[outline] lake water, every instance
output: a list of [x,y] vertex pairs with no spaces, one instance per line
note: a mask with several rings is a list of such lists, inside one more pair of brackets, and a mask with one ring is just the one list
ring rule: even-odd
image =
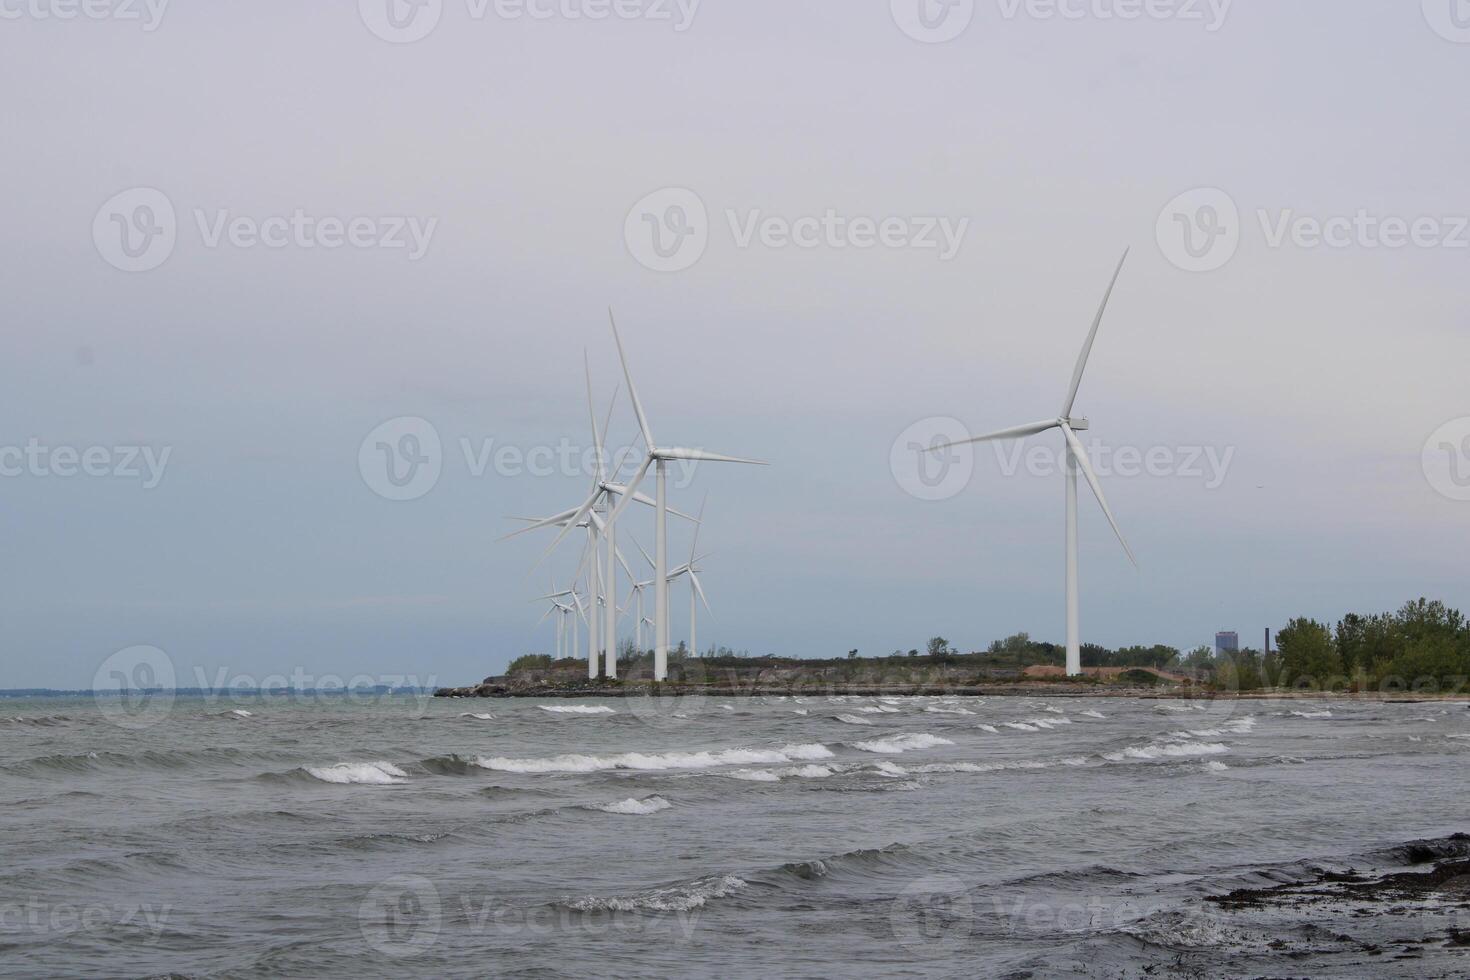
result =
[[1470,929],[1463,900],[1408,900],[1366,915],[1345,902],[1311,910],[1233,910],[1205,900],[1244,887],[1303,880],[1326,871],[1390,872],[1425,856],[1470,855],[1470,785],[1470,713],[1462,703],[1263,702],[1037,698],[852,698],[455,701],[403,697],[180,699],[135,704],[77,699],[0,700],[0,974],[23,976],[636,976],[1470,976],[1470,953],[1441,941],[1454,928]]

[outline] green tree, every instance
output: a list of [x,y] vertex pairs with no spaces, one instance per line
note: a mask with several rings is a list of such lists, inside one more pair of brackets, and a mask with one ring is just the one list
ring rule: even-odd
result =
[[936,636],[930,639],[927,644],[927,652],[930,657],[941,657],[949,652],[949,644],[946,638]]
[[1325,625],[1309,618],[1296,618],[1278,633],[1278,640],[1282,669],[1281,684],[1303,686],[1310,684],[1325,686],[1344,676],[1343,661],[1333,642],[1332,635]]

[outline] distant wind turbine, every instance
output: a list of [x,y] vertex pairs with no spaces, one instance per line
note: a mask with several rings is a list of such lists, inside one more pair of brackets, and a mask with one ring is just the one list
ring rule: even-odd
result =
[[609,310],[610,321],[633,407],[645,447],[645,459],[628,486],[629,494],[622,498],[609,516],[609,523],[613,522],[626,507],[650,467],[654,467],[656,472],[655,586],[655,681],[666,681],[669,635],[667,538],[666,465],[668,461],[721,462],[766,465],[761,461],[717,454],[702,450],[660,446],[654,438],[634,384],[612,311]]
[[1125,250],[1101,303],[1075,366],[1070,385],[1060,413],[1057,417],[932,447],[930,452],[938,452],[959,445],[1022,438],[1055,429],[1061,429],[1067,449],[1066,484],[1066,671],[1069,676],[1081,675],[1078,579],[1077,474],[1080,469],[1130,561],[1137,568],[1137,563],[1109,507],[1101,486],[1076,432],[1089,429],[1089,420],[1071,416],[1082,378],[1105,311],[1128,254]]

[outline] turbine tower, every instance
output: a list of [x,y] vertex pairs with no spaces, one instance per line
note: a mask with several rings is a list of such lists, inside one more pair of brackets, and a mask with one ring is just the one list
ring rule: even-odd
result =
[[668,588],[666,463],[670,461],[721,462],[766,465],[761,461],[711,453],[702,450],[660,446],[654,438],[634,384],[611,308],[608,313],[631,401],[645,446],[645,459],[628,486],[628,494],[623,496],[609,516],[608,523],[614,522],[628,504],[637,488],[651,466],[656,470],[655,586],[655,681],[666,681],[669,640],[669,605]]
[[1055,429],[1062,431],[1066,447],[1066,575],[1065,584],[1066,606],[1066,671],[1069,677],[1081,675],[1079,598],[1078,588],[1077,477],[1080,469],[1131,563],[1137,568],[1137,563],[1109,507],[1101,486],[1076,432],[1089,429],[1089,420],[1071,415],[1087,363],[1108,303],[1128,255],[1125,249],[1101,303],[1075,366],[1070,385],[1060,413],[1057,417],[932,447],[929,451],[937,452],[959,445],[1022,438]]

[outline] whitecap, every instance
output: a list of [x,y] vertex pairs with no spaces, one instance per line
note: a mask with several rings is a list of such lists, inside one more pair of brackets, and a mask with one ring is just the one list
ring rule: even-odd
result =
[[1305,712],[1292,710],[1291,715],[1308,719],[1316,719],[1329,718],[1333,717],[1332,711],[1326,709],[1319,711],[1309,711]]
[[615,708],[599,705],[595,706],[573,705],[537,705],[541,710],[559,714],[582,714],[586,715],[601,714],[615,714]]
[[1226,753],[1230,751],[1227,745],[1219,743],[1188,742],[1176,744],[1136,746],[1128,747],[1118,752],[1104,754],[1104,758],[1116,762],[1127,759],[1146,760],[1154,760],[1173,757],[1193,757]]
[[924,710],[929,713],[957,715],[972,715],[975,713],[968,709],[960,706],[944,705],[927,705]]
[[873,723],[867,719],[854,715],[845,713],[834,716],[835,720],[848,724],[857,725],[871,726]]
[[703,907],[709,900],[725,897],[748,885],[745,881],[732,875],[720,875],[696,880],[688,884],[650,890],[627,897],[603,897],[591,896],[569,900],[565,904],[573,910],[587,912],[617,911],[632,912],[644,911],[665,912],[684,912]]
[[615,770],[655,771],[712,768],[730,765],[770,765],[832,758],[832,752],[821,744],[786,745],[780,749],[753,749],[741,748],[709,751],[653,753],[631,752],[608,756],[569,754],[548,758],[519,759],[500,757],[476,759],[476,765],[490,770],[517,773],[582,773]]
[[779,782],[780,778],[775,772],[768,770],[756,770],[744,769],[726,774],[729,778],[746,781],[761,782]]
[[951,740],[926,733],[903,733],[871,740],[855,742],[852,746],[864,751],[885,754],[898,754],[906,751],[954,744]]
[[318,780],[336,784],[390,785],[404,782],[408,774],[397,766],[387,762],[380,761],[369,763],[341,763],[326,767],[305,767],[305,771]]
[[1229,766],[1222,762],[1212,759],[1205,762],[1202,767],[1205,772],[1221,772],[1229,770]]
[[672,808],[672,804],[658,796],[652,796],[642,800],[630,798],[621,801],[594,806],[593,809],[612,814],[627,815],[648,815]]
[[999,734],[999,729],[992,725],[986,724],[981,724],[976,727],[993,734]]
[[459,715],[460,718],[469,718],[477,720],[493,720],[494,716],[490,713],[478,713],[464,712]]
[[253,713],[244,709],[231,709],[230,714],[237,717],[244,718],[248,718],[253,717]]
[[1107,717],[1098,711],[1092,709],[1088,709],[1080,712],[1081,715],[1098,719],[1103,719]]

